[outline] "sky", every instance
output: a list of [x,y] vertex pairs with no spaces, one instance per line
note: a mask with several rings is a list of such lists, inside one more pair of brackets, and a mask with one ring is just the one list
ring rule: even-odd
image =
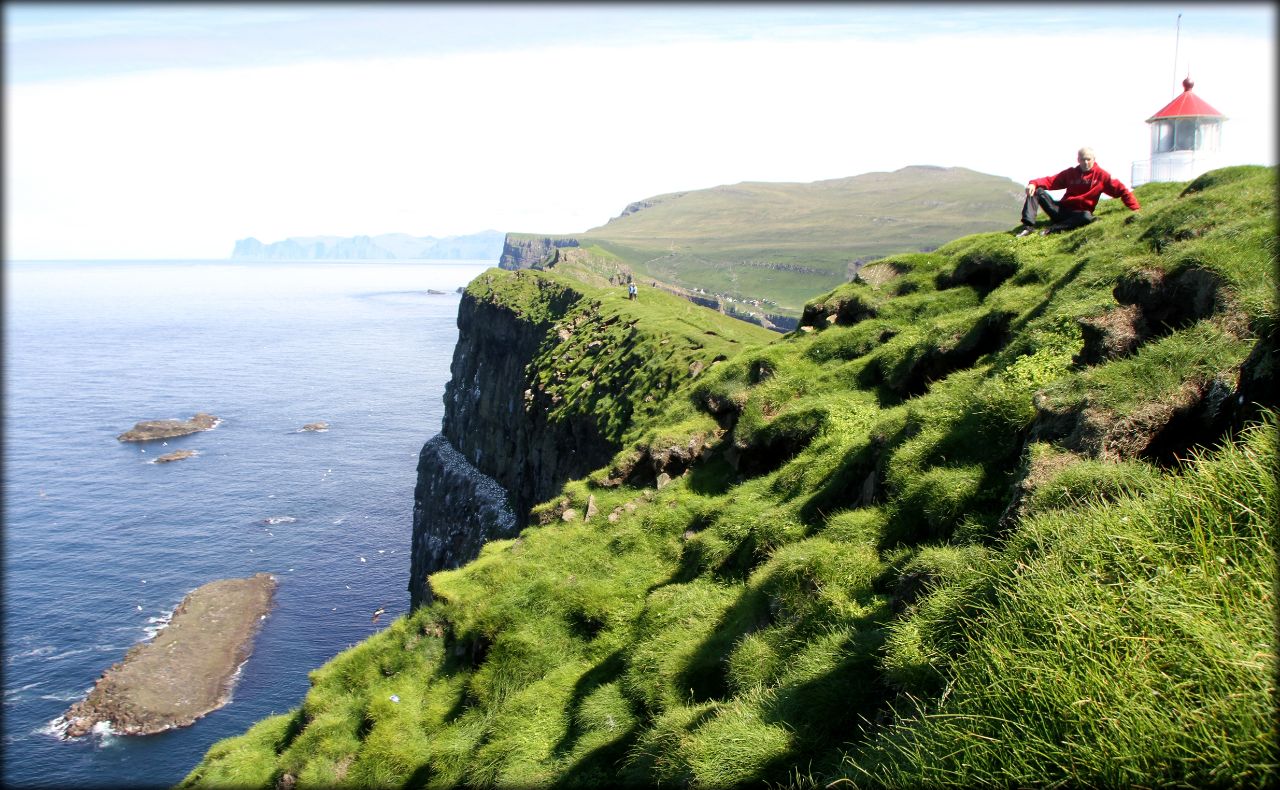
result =
[[1221,164],[1276,164],[1275,7],[1270,3],[994,4],[928,3],[706,4],[185,3],[4,3],[4,253],[6,259],[222,259],[246,236],[267,243],[300,236],[398,233],[439,237],[489,231],[569,234],[600,226],[643,197],[746,181],[808,182],[923,165],[967,168],[1024,182],[1074,165],[1076,149],[1089,144],[1103,167],[1128,184],[1132,163],[1149,156],[1148,118],[1176,96],[1189,72],[1198,95],[1226,116]]

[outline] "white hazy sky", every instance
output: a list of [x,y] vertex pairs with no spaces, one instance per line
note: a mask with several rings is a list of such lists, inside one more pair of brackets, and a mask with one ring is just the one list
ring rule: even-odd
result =
[[1077,147],[1092,144],[1103,167],[1128,183],[1131,163],[1149,154],[1148,118],[1174,97],[1189,70],[1198,94],[1226,116],[1223,164],[1275,164],[1275,8],[1271,3],[997,4],[412,4],[82,4],[4,3],[4,238],[6,259],[226,258],[241,237],[273,242],[292,236],[402,233],[443,236],[486,230],[570,233],[601,225],[633,201],[658,194],[747,181],[810,182],[920,164],[964,167],[1025,182],[1072,165]]

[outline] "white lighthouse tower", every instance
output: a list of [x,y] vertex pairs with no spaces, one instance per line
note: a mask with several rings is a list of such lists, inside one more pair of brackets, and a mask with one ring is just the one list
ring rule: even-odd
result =
[[1226,117],[1192,92],[1194,84],[1189,76],[1181,82],[1185,91],[1147,120],[1151,127],[1150,159],[1133,162],[1131,185],[1136,186],[1150,182],[1187,181],[1217,167],[1221,148],[1221,129]]

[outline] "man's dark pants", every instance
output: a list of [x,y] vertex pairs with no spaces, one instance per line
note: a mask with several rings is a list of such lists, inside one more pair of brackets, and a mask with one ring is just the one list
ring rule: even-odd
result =
[[1062,209],[1054,198],[1042,187],[1038,187],[1033,196],[1029,196],[1025,199],[1022,214],[1022,223],[1029,226],[1035,224],[1036,220],[1038,207],[1042,207],[1053,223],[1063,229],[1069,229],[1083,226],[1093,222],[1094,218],[1090,211],[1077,211]]

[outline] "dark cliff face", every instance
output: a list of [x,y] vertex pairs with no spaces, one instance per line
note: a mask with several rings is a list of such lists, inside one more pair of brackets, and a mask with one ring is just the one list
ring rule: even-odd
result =
[[531,321],[500,301],[484,301],[465,295],[459,307],[460,338],[451,367],[452,376],[445,393],[446,410],[442,434],[476,468],[495,479],[508,493],[515,512],[522,522],[533,505],[552,495],[565,481],[583,475],[607,462],[619,448],[603,439],[592,414],[572,416],[550,423],[529,367],[544,345],[555,340],[550,335],[553,326],[580,297],[579,293],[539,280],[539,300],[547,309],[541,320]]
[[498,483],[475,468],[455,449],[441,433],[426,442],[420,454],[413,515],[413,534],[409,590],[411,608],[430,602],[432,595],[427,577],[436,570],[456,567],[477,556],[487,541],[514,536],[519,528],[505,492]]
[[517,270],[537,267],[552,257],[553,251],[560,248],[579,247],[578,239],[570,238],[536,237],[521,237],[508,234],[505,239],[498,267],[507,270]]
[[498,298],[484,299],[467,292],[460,302],[458,318],[459,336],[445,393],[445,413],[441,434],[426,444],[420,457],[414,507],[413,556],[409,588],[413,607],[432,599],[426,576],[438,570],[457,567],[473,559],[487,540],[514,536],[526,522],[530,508],[555,493],[562,484],[609,462],[620,446],[604,438],[592,414],[573,415],[551,422],[544,396],[531,376],[531,364],[546,344],[555,342],[554,325],[581,297],[576,291],[530,276],[525,300],[516,306]]

